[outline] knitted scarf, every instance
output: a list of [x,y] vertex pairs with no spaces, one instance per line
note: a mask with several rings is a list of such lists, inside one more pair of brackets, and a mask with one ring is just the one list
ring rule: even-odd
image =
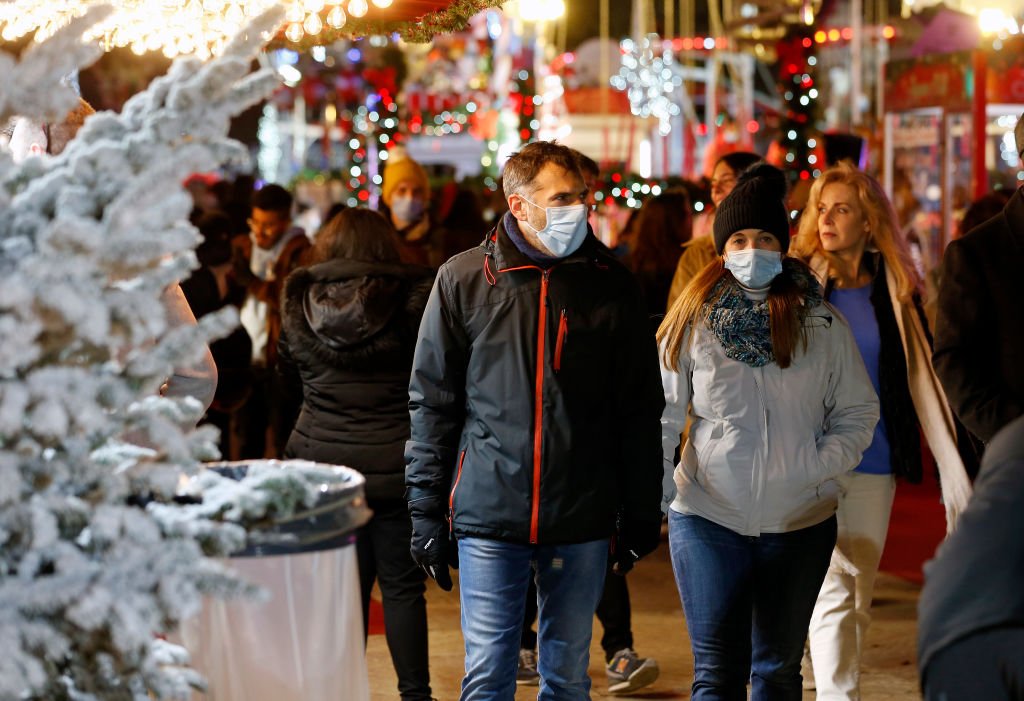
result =
[[[775,360],[772,346],[768,300],[751,300],[731,275],[725,275],[714,287],[709,297],[711,301],[705,324],[721,344],[727,357],[754,367],[761,367]],[[811,309],[822,303],[822,291],[817,281],[806,268],[783,258],[783,275],[790,277],[804,293],[804,301],[799,310],[801,323]]]

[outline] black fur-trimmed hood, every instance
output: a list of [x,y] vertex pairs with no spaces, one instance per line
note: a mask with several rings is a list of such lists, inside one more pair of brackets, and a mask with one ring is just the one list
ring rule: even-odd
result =
[[428,268],[400,263],[369,263],[341,258],[294,271],[286,280],[282,304],[282,321],[292,357],[299,361],[310,355],[324,362],[341,367],[355,367],[411,352],[414,345],[419,322],[433,282],[433,275]]

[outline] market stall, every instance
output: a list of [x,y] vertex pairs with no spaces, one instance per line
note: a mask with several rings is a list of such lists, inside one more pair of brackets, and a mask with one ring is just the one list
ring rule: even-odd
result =
[[957,220],[969,203],[996,188],[1012,188],[1024,176],[1012,145],[1013,126],[1024,109],[1024,37],[1018,36],[992,42],[986,49],[893,61],[886,65],[884,171],[886,188],[911,235],[919,241],[926,268],[939,259],[945,246],[953,237]]

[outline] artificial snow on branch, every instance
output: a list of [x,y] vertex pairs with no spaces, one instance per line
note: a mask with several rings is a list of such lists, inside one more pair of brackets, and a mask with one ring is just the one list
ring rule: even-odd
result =
[[[181,184],[187,175],[245,161],[245,148],[226,137],[231,117],[268,96],[278,83],[272,71],[249,69],[262,44],[275,33],[283,14],[277,9],[257,18],[220,56],[207,63],[182,58],[118,113],[93,114],[59,156],[33,156],[18,163],[0,151],[0,413],[0,650],[0,699],[129,700],[186,697],[201,680],[188,666],[187,653],[158,639],[199,608],[202,594],[229,596],[249,591],[212,558],[238,549],[245,541],[245,528],[173,502],[181,477],[196,473],[200,460],[217,457],[214,430],[194,427],[203,407],[192,397],[160,396],[160,388],[178,367],[187,367],[204,353],[206,342],[237,324],[234,314],[213,315],[190,327],[169,325],[164,295],[196,265],[197,232],[186,222],[192,204]],[[0,113],[50,121],[67,112],[77,99],[61,79],[97,57],[99,50],[81,37],[106,11],[94,10],[26,52],[19,61],[0,53]]]
[[102,50],[98,43],[84,42],[80,39],[86,31],[109,15],[112,9],[105,5],[95,5],[87,9],[85,13],[60,29],[49,40],[30,45],[18,61],[6,53],[0,52],[0,75],[4,76],[3,88],[0,92],[0,123],[16,114],[48,119],[58,119],[72,108],[77,98],[72,88],[62,83],[63,78],[92,63],[101,55]]

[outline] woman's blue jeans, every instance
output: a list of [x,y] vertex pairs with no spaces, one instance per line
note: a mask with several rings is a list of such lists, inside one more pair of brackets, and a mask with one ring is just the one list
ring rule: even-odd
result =
[[581,701],[589,699],[590,681],[587,673],[594,612],[603,590],[608,551],[608,539],[568,545],[535,546],[478,538],[460,538],[458,542],[461,621],[465,645],[465,676],[460,697],[462,701],[510,701],[515,695],[517,670],[528,580],[535,571],[538,596],[538,669],[541,679],[538,700]]
[[836,542],[836,520],[834,516],[815,526],[786,533],[766,533],[756,537],[743,536],[700,516],[685,515],[669,510],[669,535],[672,564],[683,605],[694,658],[693,701],[746,700],[746,683],[750,680],[752,701],[800,701],[802,694],[800,665],[810,617]]

